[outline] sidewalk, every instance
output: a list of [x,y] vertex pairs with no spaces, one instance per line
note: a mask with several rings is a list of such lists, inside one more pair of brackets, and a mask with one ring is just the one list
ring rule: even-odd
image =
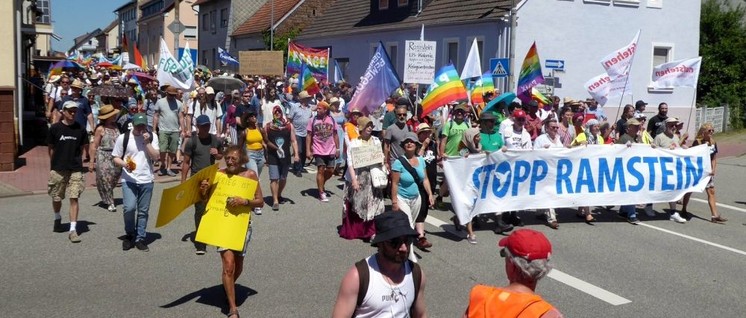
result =
[[[26,160],[26,165],[11,172],[0,172],[0,198],[5,197],[38,194],[42,194],[47,192],[47,182],[49,174],[49,158],[46,146],[38,146],[19,157]],[[746,133],[733,136],[729,136],[718,141],[719,151],[718,158],[723,159],[729,157],[734,157],[741,156],[746,154]],[[156,174],[156,182],[160,183],[176,181],[180,180],[180,177],[159,176]],[[92,173],[88,173],[86,182],[87,188],[95,190],[95,175]],[[181,169],[178,165],[171,166],[176,169]]]
[[[49,158],[48,151],[46,146],[38,146],[18,157],[25,161],[25,165],[11,172],[0,172],[0,197],[6,197],[36,194],[42,194],[47,192],[47,185],[49,174]],[[93,189],[95,191],[95,173],[86,173],[86,182],[87,190]],[[180,177],[159,176],[156,174],[156,182],[160,183],[180,180]],[[171,166],[176,169],[181,169],[178,165]]]

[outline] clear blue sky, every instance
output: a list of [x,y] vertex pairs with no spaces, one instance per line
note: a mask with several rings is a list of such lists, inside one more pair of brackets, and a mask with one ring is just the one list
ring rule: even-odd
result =
[[103,29],[111,23],[117,17],[113,10],[125,4],[129,0],[51,0],[51,17],[54,29],[54,33],[62,37],[62,41],[52,40],[52,48],[57,51],[66,52],[73,44],[74,38],[99,28]]

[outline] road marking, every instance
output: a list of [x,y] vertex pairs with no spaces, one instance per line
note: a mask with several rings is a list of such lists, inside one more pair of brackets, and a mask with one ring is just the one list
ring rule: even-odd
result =
[[[578,290],[615,306],[631,303],[631,301],[625,298],[615,294],[577,278],[560,271],[555,268],[546,276],[565,284]],[[463,236],[458,233],[450,227],[446,228],[443,226],[449,224],[437,218],[428,215],[425,221],[429,224],[436,227],[458,236]]]
[[640,225],[670,234],[674,235],[694,241],[698,242],[715,247],[729,251],[746,256],[746,251],[740,250],[719,244],[711,242],[698,238],[676,232],[641,222]]
[[546,276],[581,291],[615,306],[631,303],[632,301],[596,286],[560,271],[555,268]]
[[[740,212],[746,213],[746,209],[741,208],[734,206],[721,203],[716,203],[717,206],[733,210]],[[691,200],[699,202],[706,204],[709,204],[707,200],[700,199],[696,198],[690,198],[690,200]]]

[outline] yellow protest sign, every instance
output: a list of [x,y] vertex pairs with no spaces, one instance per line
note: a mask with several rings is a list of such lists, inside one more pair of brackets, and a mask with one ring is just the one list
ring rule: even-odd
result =
[[163,190],[156,223],[157,228],[166,225],[172,221],[186,209],[193,205],[200,200],[199,187],[200,182],[205,179],[214,180],[215,175],[219,169],[218,163],[201,170],[179,185]]
[[214,181],[215,187],[207,205],[206,211],[201,220],[195,239],[196,241],[210,245],[221,247],[236,251],[242,251],[251,215],[251,208],[246,206],[229,207],[227,203],[229,197],[237,197],[249,200],[253,199],[258,183],[257,181],[236,175],[229,176],[222,172],[218,172],[215,176]]

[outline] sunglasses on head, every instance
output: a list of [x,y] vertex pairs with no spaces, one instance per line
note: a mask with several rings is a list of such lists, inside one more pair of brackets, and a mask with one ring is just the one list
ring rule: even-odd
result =
[[411,237],[399,237],[394,239],[392,239],[385,242],[391,247],[395,248],[399,248],[402,244],[406,244],[408,245],[413,243],[415,238]]

